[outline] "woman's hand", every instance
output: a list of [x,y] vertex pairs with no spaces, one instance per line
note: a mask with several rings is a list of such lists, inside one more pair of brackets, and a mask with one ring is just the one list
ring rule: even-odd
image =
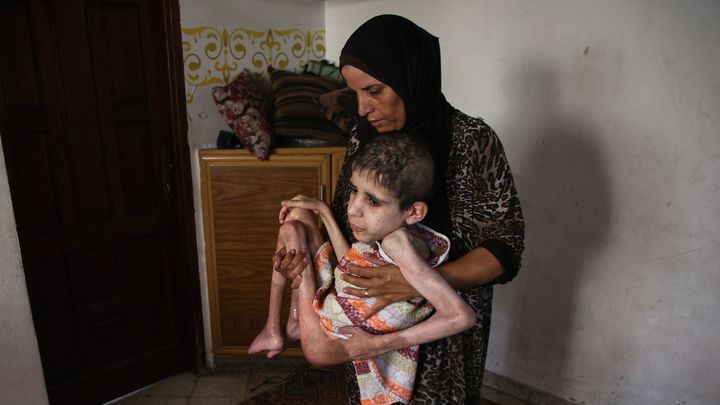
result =
[[374,257],[367,257],[368,260],[380,266],[377,267],[365,268],[350,264],[349,271],[358,277],[348,274],[342,274],[343,280],[359,287],[355,288],[348,287],[344,289],[345,293],[361,298],[370,297],[378,297],[377,302],[369,309],[365,315],[365,320],[389,304],[396,302],[407,300],[420,295],[406,280],[401,273],[398,267],[394,265],[387,264]]
[[273,266],[273,270],[279,272],[288,280],[292,281],[291,288],[296,289],[299,287],[302,280],[302,271],[308,266],[308,258],[306,250],[302,249],[299,254],[292,248],[288,253],[285,248],[285,246],[278,251],[274,253],[272,260]]

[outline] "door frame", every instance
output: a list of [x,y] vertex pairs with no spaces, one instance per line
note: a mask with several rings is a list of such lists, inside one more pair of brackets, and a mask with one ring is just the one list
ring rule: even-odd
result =
[[162,0],[163,31],[167,42],[167,52],[165,56],[169,69],[168,75],[172,138],[175,167],[175,179],[177,187],[178,217],[184,246],[181,263],[183,264],[182,274],[186,309],[187,325],[192,325],[192,335],[194,343],[194,372],[205,368],[206,360],[198,259],[193,187],[191,168],[190,149],[187,141],[188,135],[187,110],[185,101],[184,68],[182,50],[182,37],[180,19],[179,0]]

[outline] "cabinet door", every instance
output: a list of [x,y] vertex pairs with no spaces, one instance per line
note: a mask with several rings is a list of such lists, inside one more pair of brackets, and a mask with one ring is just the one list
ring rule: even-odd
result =
[[[266,161],[260,161],[250,155],[242,156],[211,152],[201,152],[200,158],[209,300],[211,314],[213,354],[217,357],[230,357],[247,356],[247,348],[264,325],[267,316],[270,280],[272,272],[271,258],[275,250],[278,225],[277,217],[281,200],[300,194],[330,200],[329,189],[331,173],[331,154],[307,155],[273,155]],[[287,355],[302,356],[298,344],[286,351]],[[290,294],[286,291],[284,320],[286,320]]]
[[332,153],[332,169],[331,192],[331,200],[334,198],[336,189],[337,182],[340,175],[345,158],[346,151],[344,148],[341,150],[337,150]]

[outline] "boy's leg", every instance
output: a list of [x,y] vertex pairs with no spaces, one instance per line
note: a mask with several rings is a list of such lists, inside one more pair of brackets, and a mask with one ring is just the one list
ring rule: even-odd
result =
[[[295,290],[298,318],[293,319],[292,312],[288,324],[299,321],[300,340],[305,357],[311,364],[322,367],[338,364],[348,360],[347,355],[339,341],[326,335],[320,324],[319,318],[312,305],[316,290],[315,273],[313,260],[309,260],[307,265],[302,274],[302,281],[299,288]],[[305,246],[312,259],[319,248],[325,241],[317,224],[317,216],[310,211],[294,209],[289,215],[280,232],[280,238],[284,243],[286,249],[295,249],[299,252]],[[293,326],[289,325],[288,329]]]
[[293,289],[291,292],[291,301],[289,310],[288,319],[286,324],[285,333],[286,337],[291,341],[295,341],[300,339],[299,322],[299,316],[297,306],[297,301],[298,297],[297,290]]
[[[306,267],[302,273],[303,278],[307,278],[314,279],[313,258],[320,246],[325,242],[318,226],[317,215],[308,210],[295,208],[289,212],[279,232],[279,241],[282,241],[287,250],[293,249],[297,252],[302,252],[304,249],[309,257],[305,258]],[[285,331],[287,337],[292,340],[296,340],[300,339],[298,302],[298,294],[296,289],[292,290],[290,309]],[[281,276],[280,273],[274,272]]]
[[339,340],[329,336],[324,332],[318,315],[313,308],[312,305],[316,290],[315,277],[303,277],[301,284],[297,291],[298,293],[298,311],[300,326],[300,340],[303,352],[307,360],[313,365],[317,367],[330,367],[350,360]]
[[[284,224],[279,228],[276,252],[284,248],[289,252],[293,250],[297,252],[305,251],[314,253],[324,241],[317,224],[317,216],[311,212],[303,209],[293,209],[287,216]],[[279,272],[273,271],[271,282],[268,316],[265,326],[254,340],[248,349],[248,353],[252,354],[267,351],[267,357],[271,358],[284,351],[286,343],[284,333],[280,326],[280,320],[284,291],[286,280]],[[298,327],[297,292],[293,289],[291,303],[290,314],[285,332],[290,340],[296,340],[300,337]],[[308,278],[313,279],[313,271],[310,267],[308,272],[303,273]],[[307,264],[312,262],[308,259]]]
[[[281,232],[283,240],[286,244],[286,249],[291,246],[301,250],[300,242],[306,241],[311,259],[302,273],[303,277],[299,289],[292,291],[297,294],[293,296],[297,309],[295,322],[299,321],[299,333],[302,348],[306,358],[311,364],[320,367],[326,367],[348,361],[348,356],[339,341],[325,334],[320,323],[319,317],[312,306],[317,289],[315,277],[314,260],[314,255],[325,240],[317,225],[317,220],[315,215],[308,211],[302,210],[292,219],[303,224],[303,227],[289,227]],[[289,319],[288,324],[293,320]]]
[[[280,326],[280,319],[286,279],[279,273],[273,270],[271,280],[268,315],[265,326],[256,337],[248,349],[248,353],[252,354],[267,351],[267,357],[271,358],[282,352],[285,348],[285,341],[283,331]],[[282,240],[278,237],[276,252],[284,247]]]

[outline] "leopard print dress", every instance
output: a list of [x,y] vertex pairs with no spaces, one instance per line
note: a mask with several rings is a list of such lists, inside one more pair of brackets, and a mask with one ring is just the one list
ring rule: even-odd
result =
[[[470,117],[457,110],[453,110],[451,125],[453,137],[447,168],[447,182],[451,223],[451,257],[459,258],[488,240],[500,241],[509,248],[518,266],[524,246],[524,223],[511,172],[500,141],[495,133],[482,119]],[[476,325],[466,332],[426,344],[421,346],[418,370],[412,404],[476,404],[479,400],[487,351],[493,290],[492,285],[483,285],[458,292],[473,309],[477,317]],[[337,186],[333,209],[341,224],[347,224],[346,210],[349,193],[349,161],[360,146],[357,137],[353,133],[349,143],[347,156]],[[350,404],[360,404],[356,379],[351,362],[346,370]],[[514,275],[502,278],[504,283]],[[351,241],[353,236],[346,230],[347,235]]]

